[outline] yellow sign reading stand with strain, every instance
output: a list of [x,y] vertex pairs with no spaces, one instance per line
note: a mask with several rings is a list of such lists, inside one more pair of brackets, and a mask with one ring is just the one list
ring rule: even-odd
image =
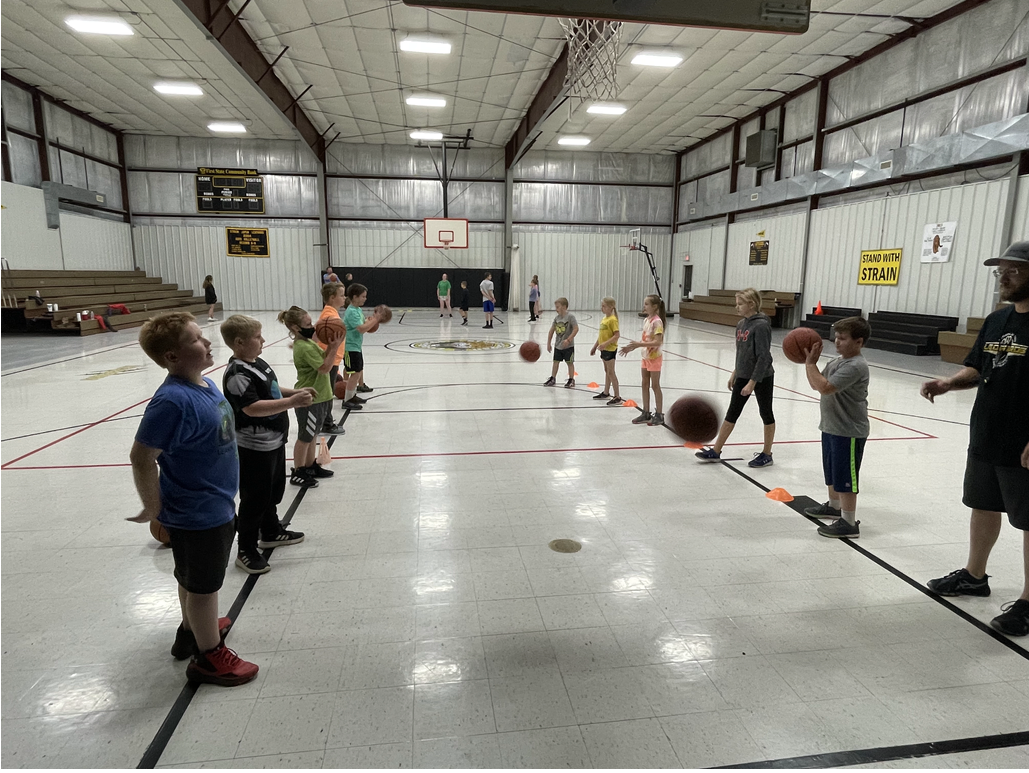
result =
[[900,266],[902,255],[902,249],[890,249],[888,250],[876,250],[862,251],[860,255],[860,263],[858,285],[898,285]]

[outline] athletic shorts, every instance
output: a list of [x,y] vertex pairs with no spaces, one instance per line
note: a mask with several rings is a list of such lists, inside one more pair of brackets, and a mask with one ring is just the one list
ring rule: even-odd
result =
[[331,408],[331,400],[313,404],[308,407],[299,407],[294,409],[296,415],[298,427],[298,440],[302,442],[312,442],[324,425],[326,417]]
[[216,593],[222,586],[235,534],[235,518],[220,526],[201,530],[194,530],[166,527],[170,536],[174,562],[174,575],[178,583],[190,593],[203,594]]
[[1029,531],[1029,469],[1022,467],[1007,467],[997,466],[968,454],[965,471],[962,502],[968,507],[975,509],[1007,513],[1010,524],[1020,530]]
[[343,364],[345,369],[345,373],[349,374],[362,372],[364,368],[363,353],[358,351],[347,351],[344,357]]
[[574,345],[563,349],[555,348],[553,352],[553,362],[568,362],[570,363],[574,361]]
[[484,300],[483,303],[483,311],[487,313],[492,313],[495,309],[495,305],[493,301]]
[[651,372],[661,372],[663,359],[661,356],[657,358],[643,358],[641,361],[641,369]]
[[604,361],[610,361],[615,360],[617,354],[617,350],[612,351],[602,350],[600,353],[601,359]]
[[859,490],[858,479],[866,438],[853,438],[833,435],[823,432],[821,436],[822,459],[825,484],[833,487],[836,492],[857,494]]

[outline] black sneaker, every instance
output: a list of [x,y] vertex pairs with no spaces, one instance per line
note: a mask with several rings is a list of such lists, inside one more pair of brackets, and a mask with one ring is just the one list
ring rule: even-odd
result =
[[342,402],[342,407],[347,410],[354,411],[358,411],[363,410],[363,405],[362,405],[354,400],[349,401]]
[[817,518],[841,518],[842,514],[840,510],[832,507],[828,501],[817,507],[810,507],[805,509],[805,514]]
[[258,551],[240,551],[235,561],[235,565],[249,574],[260,574],[267,573],[271,568],[266,559]]
[[856,539],[860,537],[859,527],[860,521],[858,521],[852,526],[841,517],[830,523],[821,525],[817,529],[818,534],[825,537],[834,538],[845,538]]
[[359,384],[356,389],[357,392],[362,393],[370,393],[374,391],[374,389],[370,387],[365,384]]
[[290,531],[284,529],[270,539],[263,536],[259,540],[257,545],[261,548],[272,548],[295,544],[303,542],[305,537],[304,533],[300,532]]
[[575,383],[574,378],[568,378],[564,385],[565,388],[573,388],[575,387]]
[[633,419],[631,423],[635,425],[648,424],[652,418],[652,414],[648,412],[643,412]]
[[[170,652],[173,657],[177,660],[182,660],[192,657],[197,653],[195,636],[192,631],[186,631],[180,623],[175,636],[175,640]],[[218,618],[219,634],[223,643],[226,636],[232,625],[232,620],[227,617]]]
[[984,575],[982,579],[975,578],[966,568],[961,568],[941,578],[933,579],[927,582],[926,586],[935,593],[942,596],[955,596],[964,595],[986,597],[990,596],[991,592],[988,582],[989,575]]
[[547,379],[547,381],[542,385],[549,387],[556,386],[556,380],[553,376]]
[[606,405],[611,406],[618,406],[624,403],[624,399],[620,397],[614,397],[607,401]]
[[293,468],[289,479],[290,484],[304,488],[313,488],[318,486],[318,482],[306,471],[306,468]]
[[661,426],[664,422],[663,413],[655,412],[652,417],[648,423],[649,426]]
[[321,434],[341,436],[346,434],[346,429],[338,424],[332,424],[331,426],[323,428]]
[[307,469],[313,478],[329,478],[334,475],[334,471],[324,468],[316,462]]
[[596,395],[594,395],[592,399],[599,400],[603,399],[606,400],[610,399],[610,393],[603,392]]
[[466,319],[462,321],[461,325],[463,326],[468,324],[468,320]]
[[1002,614],[991,620],[991,627],[1008,636],[1015,636],[1019,637],[1029,635],[1029,600],[1019,599],[1002,605]]
[[351,401],[360,405],[364,405],[367,401],[367,399],[359,397],[355,395],[355,396],[351,398]]

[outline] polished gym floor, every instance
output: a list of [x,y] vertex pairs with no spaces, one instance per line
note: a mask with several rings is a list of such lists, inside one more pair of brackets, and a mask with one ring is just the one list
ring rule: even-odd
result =
[[[603,368],[588,354],[601,314],[579,310],[576,389],[543,388],[551,364],[521,362],[516,346],[528,337],[544,343],[551,314],[532,326],[515,311],[487,332],[476,309],[467,328],[432,311],[397,311],[393,322],[365,339],[366,380],[375,390],[332,447],[334,478],[303,494],[289,486],[279,514],[308,535],[304,543],[274,551],[271,572],[253,579],[229,564],[220,605],[236,619],[227,644],[262,667],[257,680],[243,687],[185,689],[184,665],[168,655],[179,617],[171,553],[125,517],[139,512],[127,455],[140,415],[164,375],[134,343],[138,330],[84,339],[5,337],[2,344],[2,763],[4,767],[470,767],[701,767],[787,760],[788,766],[1029,768],[1029,641],[1005,640],[985,625],[1022,587],[1021,534],[1006,525],[990,564],[993,597],[940,601],[918,586],[965,563],[968,513],[959,500],[972,392],[948,394],[932,405],[917,395],[922,380],[957,369],[933,359],[869,352],[871,425],[859,497],[860,541],[824,539],[798,510],[764,496],[768,488],[823,501],[817,403],[800,367],[775,352],[777,436],[773,466],[752,471],[745,463],[760,449],[761,427],[755,404],[747,407],[720,464],[702,466],[668,429],[631,425],[635,411],[590,399]],[[731,329],[671,319],[664,370],[666,405],[688,392],[707,394],[724,410],[734,351]],[[288,386],[296,376],[284,331],[271,313],[260,313],[268,343],[263,356]],[[625,397],[640,401],[638,352],[617,363]],[[215,325],[202,322],[214,346],[217,384],[228,355]],[[558,538],[578,541],[580,552],[557,553],[547,545]],[[638,338],[642,320],[623,311],[623,333]]]

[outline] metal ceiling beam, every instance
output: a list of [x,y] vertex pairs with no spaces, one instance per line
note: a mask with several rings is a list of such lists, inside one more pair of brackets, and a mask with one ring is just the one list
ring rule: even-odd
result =
[[225,52],[293,125],[321,162],[325,161],[325,141],[309,117],[304,111],[286,85],[270,69],[267,59],[239,21],[238,15],[225,16],[220,13],[227,4],[214,0],[178,0],[179,4],[194,16],[198,23],[207,30],[211,42],[222,47]]
[[536,94],[527,111],[505,148],[505,156],[506,168],[511,168],[532,146],[539,134],[543,122],[565,101],[567,93],[565,82],[567,71],[568,49],[566,44]]

